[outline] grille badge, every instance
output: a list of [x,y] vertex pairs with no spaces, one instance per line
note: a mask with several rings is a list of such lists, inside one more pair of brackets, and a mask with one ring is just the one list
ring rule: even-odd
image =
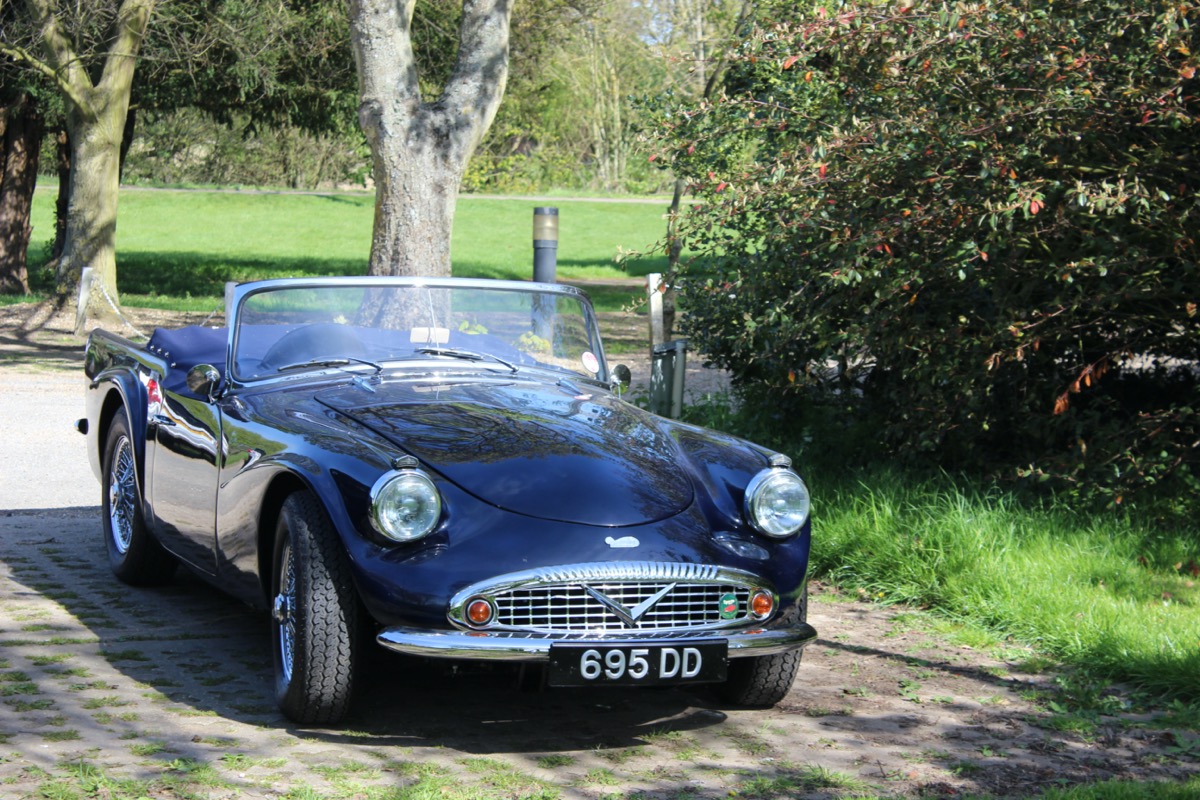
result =
[[607,596],[598,590],[586,584],[580,584],[583,589],[592,597],[611,611],[629,628],[634,628],[643,616],[655,606],[658,602],[675,588],[676,584],[671,582],[651,596],[639,603],[631,609]]
[[632,548],[640,546],[640,542],[636,537],[630,536],[625,536],[615,540],[612,536],[606,537],[605,542],[612,548]]

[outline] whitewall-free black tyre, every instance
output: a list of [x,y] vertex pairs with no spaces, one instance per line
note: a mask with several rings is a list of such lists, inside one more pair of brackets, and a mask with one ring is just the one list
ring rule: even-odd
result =
[[354,671],[358,657],[357,634],[358,605],[345,552],[322,506],[311,493],[300,491],[289,496],[283,506],[276,529],[272,575],[271,624],[276,696],[281,711],[292,720],[304,724],[337,722],[346,712],[352,695]]
[[788,694],[792,687],[797,670],[801,662],[802,650],[796,650],[785,653],[747,658],[732,659],[729,663],[727,680],[717,688],[722,699],[739,706],[762,708],[774,706]]

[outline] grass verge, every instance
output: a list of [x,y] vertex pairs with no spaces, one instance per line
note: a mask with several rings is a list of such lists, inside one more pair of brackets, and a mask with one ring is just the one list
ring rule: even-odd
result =
[[1034,645],[1045,652],[1098,677],[1129,682],[1151,694],[1200,699],[1200,590],[1186,568],[1200,558],[1195,541],[1140,526],[1136,520],[1080,515],[1054,508],[1029,508],[1013,495],[958,485],[949,480],[918,482],[886,470],[875,470],[860,479],[835,482],[816,492],[821,501],[816,524],[815,571],[843,586],[861,588],[882,601],[932,607],[945,614]]
[[[122,191],[118,248],[118,288],[124,305],[205,312],[222,303],[225,282],[266,278],[364,274],[370,247],[375,198],[368,194],[287,194],[204,191]],[[647,249],[665,233],[664,204],[558,200],[560,227],[557,275],[563,281],[600,281],[635,278],[666,269],[665,258],[640,259],[623,268],[616,262],[623,252]],[[527,199],[477,198],[467,195],[459,198],[453,236],[453,271],[456,276],[527,280],[532,276],[532,209],[539,204]],[[41,185],[35,194],[32,221],[35,236],[30,258],[35,270],[46,261],[46,240],[53,232],[54,185]],[[607,290],[595,293],[599,310],[621,310],[637,292]],[[49,279],[41,275],[39,287],[48,291]]]

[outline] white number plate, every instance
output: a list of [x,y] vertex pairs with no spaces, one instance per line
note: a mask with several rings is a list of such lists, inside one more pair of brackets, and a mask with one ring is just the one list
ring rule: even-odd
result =
[[624,685],[668,685],[686,683],[720,682],[727,677],[727,643],[723,640],[696,642],[674,642],[670,645],[641,643],[557,643],[551,646],[548,681],[551,686]]

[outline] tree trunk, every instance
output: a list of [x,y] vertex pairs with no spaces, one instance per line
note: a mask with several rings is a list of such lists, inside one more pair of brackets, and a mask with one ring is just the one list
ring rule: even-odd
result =
[[27,252],[32,230],[30,223],[30,211],[35,187],[41,140],[44,130],[44,122],[36,101],[27,94],[0,115],[0,292],[28,294]]
[[446,143],[423,137],[425,146],[405,146],[409,143],[399,138],[385,138],[375,149],[376,201],[370,270],[371,274],[424,275],[430,276],[449,275],[451,271],[451,237],[458,191],[467,160],[462,155],[444,151]]
[[351,38],[358,70],[360,93],[359,121],[372,152],[377,195],[369,274],[377,275],[443,276],[451,274],[451,235],[457,195],[467,163],[493,120],[502,98],[507,78],[510,0],[464,0],[457,63],[438,101],[422,102],[410,33],[415,0],[349,0]]
[[102,69],[87,69],[77,49],[78,43],[61,19],[58,0],[25,0],[24,4],[40,33],[45,62],[34,61],[32,65],[53,80],[63,95],[71,148],[69,199],[63,249],[56,266],[59,294],[66,296],[78,285],[83,269],[93,268],[92,290],[84,302],[83,314],[90,317],[117,308],[115,241],[117,203],[123,133],[129,119],[130,93],[138,55],[156,0],[122,0],[113,18]]
[[56,168],[58,180],[58,191],[55,210],[55,238],[51,255],[52,262],[56,265],[62,254],[66,239],[66,228],[69,206],[71,154],[71,144],[68,132],[64,129],[60,129],[55,136],[57,157]]
[[115,310],[118,303],[115,237],[119,188],[120,148],[128,96],[126,91],[124,103],[94,104],[103,110],[103,115],[90,118],[78,113],[67,114],[72,148],[68,210],[63,252],[56,267],[60,291],[69,292],[78,284],[83,269],[89,267],[93,269],[92,294],[86,301],[88,317]]

